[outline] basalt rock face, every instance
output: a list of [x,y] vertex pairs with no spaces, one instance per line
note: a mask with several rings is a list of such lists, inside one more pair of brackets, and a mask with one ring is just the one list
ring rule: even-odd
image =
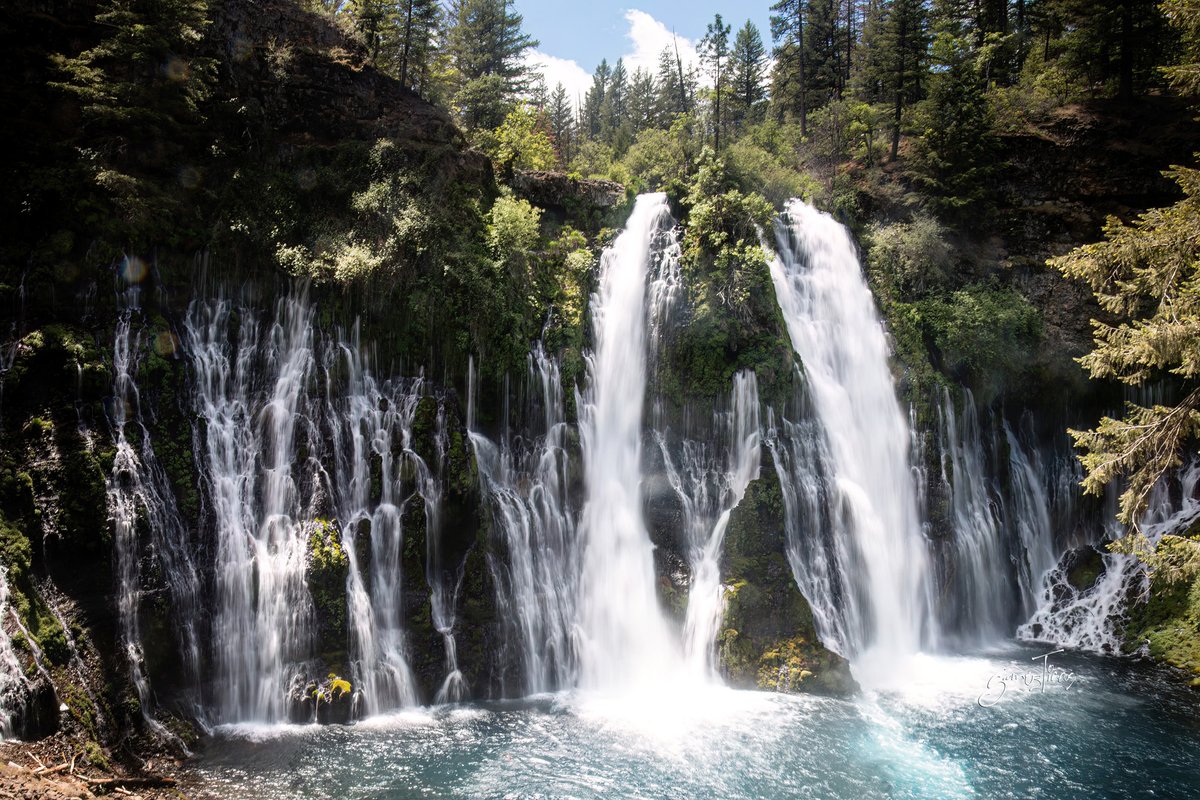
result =
[[557,213],[577,215],[581,212],[606,211],[619,205],[626,199],[626,191],[623,185],[614,181],[597,179],[583,179],[559,172],[522,170],[514,173],[511,180],[511,185],[515,192],[537,206]]
[[727,600],[719,638],[720,664],[730,684],[746,688],[843,696],[858,690],[845,659],[824,647],[817,636],[810,606],[797,587],[788,560],[783,501],[780,483],[767,453],[759,477],[750,484],[741,503],[734,510],[729,521],[723,569],[726,580]]

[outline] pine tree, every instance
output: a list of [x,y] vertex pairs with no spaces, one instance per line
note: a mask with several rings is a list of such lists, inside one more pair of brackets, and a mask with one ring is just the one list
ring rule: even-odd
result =
[[[1200,271],[1200,170],[1177,167],[1171,173],[1182,189],[1184,198],[1172,206],[1145,212],[1131,226],[1110,218],[1103,241],[1084,246],[1049,262],[1068,276],[1087,281],[1102,308],[1121,321],[1114,323],[1093,321],[1095,349],[1080,360],[1094,378],[1114,379],[1136,387],[1165,377],[1175,383],[1183,399],[1172,405],[1141,406],[1130,402],[1122,419],[1104,418],[1094,430],[1072,431],[1086,474],[1083,484],[1085,492],[1101,496],[1113,480],[1124,479],[1127,486],[1120,499],[1120,519],[1134,526],[1146,506],[1150,492],[1169,470],[1181,464],[1185,445],[1194,452],[1200,433]],[[1166,72],[1174,85],[1188,94],[1200,93],[1200,0],[1168,0],[1163,9],[1182,35],[1186,57]],[[1173,540],[1158,557],[1186,559],[1194,569],[1200,565],[1200,543],[1193,538],[1165,537]],[[1149,548],[1144,538],[1135,536],[1126,546],[1147,555]]]
[[607,99],[611,70],[606,59],[602,59],[593,74],[593,82],[592,86],[585,95],[582,112],[583,128],[588,137],[594,139],[599,139],[607,133],[607,112],[608,104]]
[[808,22],[805,32],[805,55],[807,86],[812,108],[822,106],[836,97],[841,98],[843,88],[842,73],[843,41],[840,28],[840,0],[808,0]]
[[539,44],[521,30],[523,18],[513,10],[511,0],[452,0],[449,12],[451,23],[447,39],[447,48],[459,83],[454,102],[468,127],[496,128],[500,125],[520,95],[527,91],[530,77],[529,71],[522,58],[525,51]]
[[637,67],[634,72],[630,84],[628,110],[628,117],[634,134],[655,126],[657,122],[657,88],[652,73]]
[[770,19],[772,35],[775,42],[775,62],[772,94],[779,109],[796,112],[799,116],[802,136],[807,136],[807,83],[805,53],[804,49],[806,5],[805,0],[779,0],[770,7],[773,14]]
[[766,89],[764,83],[767,60],[766,52],[758,28],[748,19],[745,24],[737,33],[731,55],[731,104],[733,108],[733,117],[738,124],[756,119],[758,107],[766,98]]
[[692,106],[692,98],[694,94],[694,86],[689,85],[688,77],[683,68],[682,60],[679,55],[677,47],[666,47],[660,54],[657,79],[658,93],[658,106],[659,126],[668,128],[676,115],[690,113]]
[[905,110],[922,97],[928,72],[929,42],[928,20],[924,0],[892,0],[891,4],[868,11],[858,68],[858,95],[867,102],[886,102],[892,109],[890,158],[894,160],[898,155],[900,134]]
[[547,112],[549,119],[549,124],[560,166],[565,166],[571,159],[573,155],[573,141],[575,133],[574,114],[567,92],[562,83],[558,83],[550,98]]
[[720,14],[716,14],[712,23],[708,24],[706,35],[699,46],[700,55],[714,81],[715,110],[714,115],[714,138],[715,150],[720,151],[723,122],[721,103],[724,85],[729,79],[727,70],[729,35],[732,27],[724,23]]

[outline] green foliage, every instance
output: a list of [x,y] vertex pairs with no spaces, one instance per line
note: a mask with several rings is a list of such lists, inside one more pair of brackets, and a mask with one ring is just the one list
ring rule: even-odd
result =
[[1145,212],[1130,226],[1111,219],[1105,229],[1106,240],[1079,248],[1050,262],[1067,276],[1088,282],[1103,309],[1124,320],[1115,324],[1094,320],[1095,348],[1080,360],[1094,378],[1110,378],[1136,386],[1170,373],[1188,390],[1178,405],[1145,407],[1130,403],[1123,419],[1104,418],[1094,430],[1073,432],[1086,472],[1084,491],[1100,495],[1111,480],[1124,477],[1129,483],[1121,498],[1121,520],[1134,525],[1154,485],[1165,472],[1181,463],[1180,449],[1200,433],[1200,353],[1195,344],[1200,337],[1200,170],[1178,168],[1172,173],[1186,194],[1176,205]]
[[1193,575],[1185,579],[1172,580],[1161,574],[1154,574],[1149,594],[1133,605],[1124,632],[1127,649],[1138,649],[1145,645],[1152,657],[1189,672],[1194,686],[1200,686],[1200,579]]
[[1015,388],[1027,375],[1029,354],[1035,352],[1041,336],[1041,317],[1036,308],[1014,290],[971,285],[949,294],[918,301],[915,306],[922,332],[945,372],[973,388],[981,402],[987,402],[1002,390]]
[[630,178],[638,187],[648,191],[667,191],[678,196],[683,193],[679,188],[686,186],[689,159],[688,142],[672,132],[655,129],[641,131],[621,161]]
[[946,211],[975,212],[989,198],[990,176],[996,168],[996,141],[992,133],[992,120],[984,92],[985,76],[981,70],[986,62],[986,58],[965,41],[943,34],[934,41],[935,58],[945,67],[930,78],[930,93],[920,115],[923,130],[918,150],[917,164],[928,195],[936,205]]
[[494,157],[502,166],[502,170],[548,170],[555,167],[557,159],[553,143],[538,114],[533,108],[525,104],[520,104],[507,115],[504,122],[495,132],[497,148]]
[[523,58],[526,49],[537,46],[537,42],[522,31],[523,17],[513,10],[511,0],[454,0],[448,12],[451,22],[445,46],[456,76],[454,104],[465,124],[471,128],[493,129],[500,126],[519,95],[529,87],[529,73]]
[[740,190],[744,193],[762,195],[774,208],[782,208],[790,198],[799,198],[809,200],[819,192],[820,184],[814,177],[786,163],[768,150],[755,144],[748,138],[742,138],[732,144],[725,153],[729,168]]
[[953,267],[953,253],[946,239],[946,231],[935,218],[919,213],[910,223],[872,224],[867,230],[865,242],[869,256],[867,260],[868,271],[876,293],[884,303],[924,296],[940,289],[945,285]]
[[510,196],[502,196],[496,200],[491,211],[491,220],[488,230],[488,239],[493,252],[500,261],[510,264],[522,262],[536,245],[540,235],[540,219],[542,211],[523,199],[517,199]]

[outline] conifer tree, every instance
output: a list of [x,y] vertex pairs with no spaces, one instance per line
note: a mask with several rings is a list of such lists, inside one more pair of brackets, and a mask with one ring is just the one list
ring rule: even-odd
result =
[[524,51],[539,44],[522,31],[523,17],[513,10],[511,0],[452,0],[449,9],[450,26],[447,38],[447,49],[457,77],[457,90],[453,101],[468,127],[495,128],[501,124],[520,96],[528,90],[530,77],[529,71],[523,60]]
[[700,55],[714,81],[715,108],[714,113],[714,149],[720,152],[723,121],[721,102],[724,85],[729,79],[727,72],[728,65],[730,25],[724,23],[720,14],[716,14],[713,21],[707,27],[706,35],[700,45]]
[[733,117],[737,122],[752,121],[756,118],[758,106],[766,99],[766,89],[764,83],[767,60],[766,51],[758,29],[751,21],[747,20],[745,24],[737,33],[731,55],[730,71],[731,75],[731,104],[734,110]]
[[805,34],[806,0],[779,0],[771,6],[772,15],[770,19],[772,35],[775,42],[775,62],[772,94],[779,109],[796,113],[800,121],[802,137],[807,135],[807,80],[804,42]]

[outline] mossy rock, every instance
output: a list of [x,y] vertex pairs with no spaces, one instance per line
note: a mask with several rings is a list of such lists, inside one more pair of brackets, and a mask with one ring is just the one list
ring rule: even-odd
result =
[[1135,651],[1145,647],[1149,655],[1154,659],[1186,671],[1192,678],[1192,684],[1200,688],[1200,575],[1192,578],[1168,582],[1160,578],[1153,579],[1147,600],[1132,605],[1124,631],[1125,649]]
[[825,648],[819,641],[808,602],[798,588],[786,555],[787,539],[781,486],[766,450],[759,477],[750,483],[742,500],[731,514],[726,536],[726,599],[719,650],[722,667],[729,682],[738,687],[791,692],[812,692],[842,696],[857,690],[845,659]]

